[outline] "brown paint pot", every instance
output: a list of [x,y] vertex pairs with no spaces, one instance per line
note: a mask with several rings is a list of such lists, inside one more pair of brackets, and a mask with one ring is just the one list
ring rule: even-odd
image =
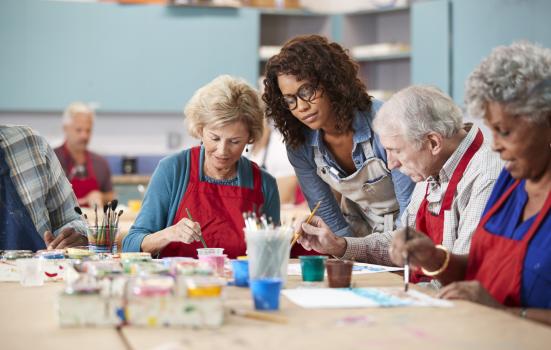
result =
[[346,288],[350,287],[351,283],[352,272],[353,266],[353,262],[346,260],[339,260],[334,259],[326,261],[326,267],[328,276],[329,288]]

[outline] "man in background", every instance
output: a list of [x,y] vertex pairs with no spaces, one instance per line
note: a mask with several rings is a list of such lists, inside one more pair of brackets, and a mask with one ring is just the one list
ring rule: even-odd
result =
[[97,154],[87,150],[91,137],[95,115],[93,110],[85,104],[80,102],[74,102],[68,106],[63,115],[63,129],[65,136],[65,140],[62,146],[55,149],[55,152],[72,186],[78,201],[79,205],[93,207],[95,203],[100,207],[112,200],[114,196],[110,170],[107,162],[104,158]]

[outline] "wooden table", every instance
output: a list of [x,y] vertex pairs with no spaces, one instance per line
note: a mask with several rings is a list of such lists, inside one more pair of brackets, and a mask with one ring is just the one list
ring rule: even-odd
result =
[[[289,317],[289,324],[278,324],[259,321],[228,315],[224,325],[218,329],[195,330],[182,328],[162,329],[124,328],[122,332],[129,342],[132,349],[214,349],[218,350],[245,349],[277,350],[300,349],[419,349],[454,349],[463,350],[486,349],[548,349],[551,342],[551,328],[512,316],[507,313],[467,302],[457,301],[454,308],[414,308],[311,310],[299,308],[282,296],[280,314]],[[36,288],[24,288],[15,283],[0,283],[1,322],[0,341],[1,349],[125,349],[122,339],[114,329],[62,329],[57,326],[55,315],[55,296],[64,286],[58,282]],[[389,273],[353,276],[357,286],[392,286],[401,285],[401,276]],[[226,292],[226,306],[252,309],[249,289],[227,287]],[[342,325],[342,321],[348,317],[360,317],[357,324]],[[288,285],[292,287],[301,283],[299,276],[290,276]]]

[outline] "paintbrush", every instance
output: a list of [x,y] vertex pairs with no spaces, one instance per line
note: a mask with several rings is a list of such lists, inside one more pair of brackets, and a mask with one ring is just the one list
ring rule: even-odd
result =
[[95,227],[99,226],[98,225],[98,220],[97,207],[97,203],[94,204],[95,221]]
[[258,320],[271,322],[284,324],[288,323],[287,317],[266,313],[255,311],[248,311],[231,308],[229,311],[231,315],[239,316],[253,319]]
[[87,226],[89,226],[88,219],[86,214],[81,211],[83,210],[79,207],[78,206],[74,207],[75,212],[84,218],[86,222]]
[[120,210],[118,213],[118,214],[115,221],[115,228],[118,228],[119,220],[122,214],[123,214],[123,210]]
[[[291,242],[291,247],[295,244],[298,239],[302,234],[303,233],[302,226],[302,224],[298,231],[294,233],[294,236],[292,241]],[[307,220],[306,221],[307,224],[309,224],[311,220],[320,206],[321,202],[322,201],[318,201],[316,205],[310,214]]]
[[[202,235],[203,234],[199,235],[200,240],[204,248],[208,248],[208,246],[207,246],[205,241]],[[194,221],[188,208],[185,208],[186,211],[189,219],[192,221]]]
[[[410,272],[409,261],[409,253],[406,253],[405,261],[404,266],[404,291],[407,292],[409,287],[409,276]],[[405,214],[406,216],[405,238],[405,243],[407,243],[410,237],[409,236],[409,227],[408,218],[409,218],[407,210]]]

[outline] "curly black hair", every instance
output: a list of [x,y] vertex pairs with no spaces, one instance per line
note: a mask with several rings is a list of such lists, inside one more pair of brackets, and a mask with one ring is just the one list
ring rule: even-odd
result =
[[263,100],[266,104],[266,116],[273,121],[275,126],[283,136],[285,143],[295,149],[304,143],[306,126],[293,116],[291,112],[282,101],[282,94],[279,88],[277,77],[283,74],[295,76],[299,81],[306,80],[322,88],[324,92],[328,97],[336,119],[336,129],[345,132],[351,130],[354,114],[356,110],[366,111],[371,109],[371,98],[368,94],[365,85],[358,77],[359,66],[352,59],[344,48],[337,43],[328,41],[325,37],[317,35],[304,35],[290,39],[283,47],[279,53],[268,60],[265,74]]

